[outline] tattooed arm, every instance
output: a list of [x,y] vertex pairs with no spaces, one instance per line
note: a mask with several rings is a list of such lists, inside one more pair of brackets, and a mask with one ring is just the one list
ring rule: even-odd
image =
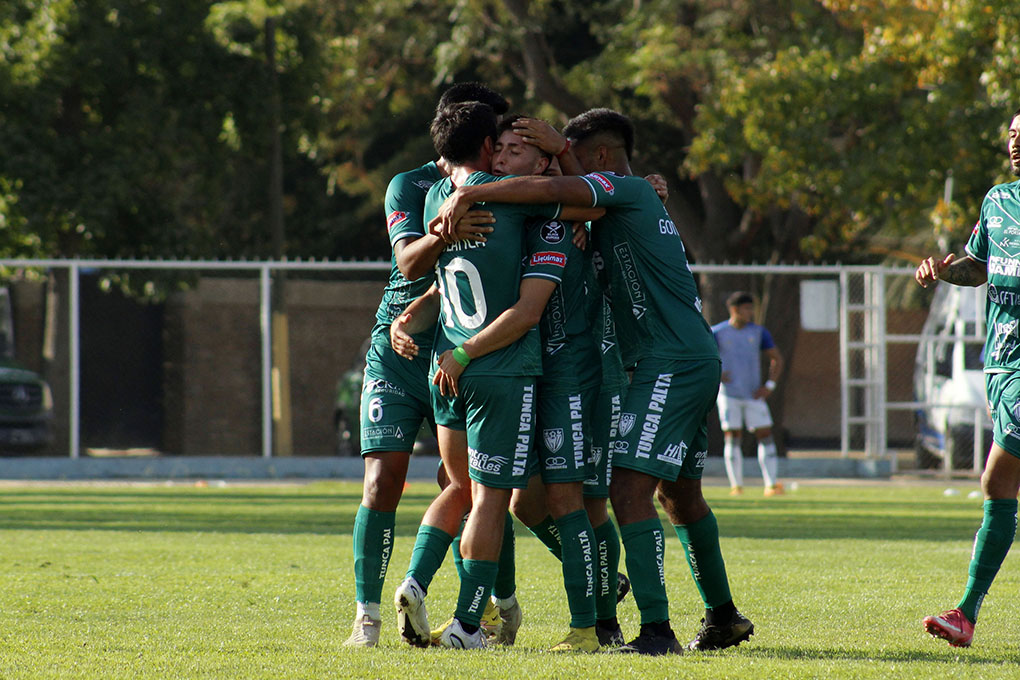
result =
[[938,280],[942,280],[955,285],[975,287],[981,285],[987,281],[987,265],[968,256],[956,260],[954,254],[949,254],[940,260],[932,257],[925,259],[919,266],[915,274],[915,280],[923,287]]

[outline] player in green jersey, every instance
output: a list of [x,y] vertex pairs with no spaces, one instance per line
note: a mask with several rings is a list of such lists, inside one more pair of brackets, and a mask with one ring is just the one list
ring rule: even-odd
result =
[[[535,377],[542,371],[536,324],[556,281],[539,275],[523,279],[519,291],[505,283],[520,280],[524,221],[530,216],[557,217],[559,205],[529,207],[489,205],[495,228],[485,243],[453,242],[441,253],[437,267],[438,295],[425,296],[407,310],[411,320],[427,318],[418,309],[438,296],[441,332],[436,335],[437,368],[433,380],[433,403],[438,425],[441,456],[450,479],[462,484],[465,474],[470,478],[471,496],[439,497],[422,521],[446,523],[440,529],[452,536],[465,509],[472,508],[462,534],[461,591],[453,624],[443,631],[441,643],[451,647],[477,647],[486,645],[479,626],[482,608],[494,583],[511,488],[521,485],[529,462],[534,424]],[[433,120],[432,134],[438,152],[454,166],[450,178],[433,186],[426,203],[426,216],[458,185],[497,180],[488,173],[495,140],[495,116],[487,105],[471,103],[448,107]],[[404,636],[429,636],[423,592],[410,572],[394,598],[412,630]],[[547,267],[560,266],[552,260]]]
[[[980,607],[1009,550],[1015,536],[1017,519],[1017,496],[1020,491],[1020,326],[1020,251],[1017,247],[1020,230],[1020,181],[994,186],[985,196],[978,220],[965,247],[966,255],[958,259],[953,253],[940,258],[929,257],[921,263],[915,274],[916,281],[924,287],[939,280],[962,286],[979,286],[987,282],[986,320],[987,332],[984,355],[986,391],[993,424],[993,440],[981,480],[984,497],[983,521],[976,535],[964,593],[956,608],[925,618],[922,623],[929,633],[959,647],[970,646]],[[1020,110],[1016,110],[1010,123],[1007,146],[1012,174],[1020,177]]]
[[[353,549],[357,611],[348,646],[371,647],[377,645],[381,620],[380,607],[382,589],[394,541],[395,512],[404,487],[410,454],[422,420],[433,420],[428,387],[428,355],[413,363],[396,356],[389,342],[389,329],[393,320],[430,287],[434,278],[428,258],[442,249],[442,240],[427,234],[422,218],[426,193],[433,184],[449,174],[450,165],[442,158],[396,176],[390,181],[385,198],[386,227],[392,251],[390,276],[379,306],[366,363],[361,404],[361,445],[365,468],[362,501],[355,518]],[[461,83],[450,87],[441,96],[439,107],[455,101],[484,101],[503,114],[509,105],[501,95],[478,83]],[[490,228],[484,226],[485,217],[480,212],[476,234],[461,233],[467,239],[483,239]],[[425,348],[431,346],[434,329],[426,329],[416,338]],[[472,229],[471,220],[461,226]]]
[[[629,591],[629,581],[619,572],[620,540],[614,523],[610,520],[607,507],[611,474],[611,445],[619,415],[626,379],[616,346],[612,322],[603,323],[602,308],[603,296],[596,283],[591,247],[584,251],[574,248],[568,258],[568,273],[543,314],[543,374],[539,386],[541,449],[551,446],[562,447],[567,438],[559,434],[576,430],[567,417],[563,423],[542,424],[545,401],[552,410],[576,393],[585,394],[594,386],[600,389],[583,400],[581,438],[587,451],[589,474],[582,482],[581,499],[595,538],[595,639],[586,639],[579,626],[578,604],[571,604],[572,636],[561,648],[605,646],[619,646],[625,643],[616,615],[617,602]],[[556,557],[563,560],[562,529],[554,518],[566,516],[578,502],[576,485],[561,483],[580,480],[560,478],[568,469],[566,457],[545,451],[546,458],[552,458],[553,466],[531,479],[527,491],[515,492],[511,503],[514,514],[539,538]],[[561,136],[542,120],[513,116],[502,119],[499,150],[494,166],[494,174],[538,174],[528,165],[562,148]],[[576,569],[564,564],[564,577],[570,593],[577,586],[571,582]],[[523,134],[534,140],[555,134],[552,147],[525,141]],[[546,503],[546,489],[567,493],[565,497]],[[555,161],[543,174],[551,176],[563,175]],[[567,499],[572,505],[550,514],[550,505],[561,505]],[[567,408],[566,416],[576,411]]]
[[[529,266],[548,261],[564,262],[560,280],[545,308],[539,325],[542,343],[542,375],[538,381],[536,445],[538,455],[526,489],[515,489],[510,506],[526,525],[547,522],[551,531],[543,533],[555,542],[556,555],[560,558],[570,613],[570,632],[565,640],[553,647],[551,651],[597,651],[600,646],[596,628],[596,594],[600,589],[599,576],[607,572],[597,564],[598,539],[585,510],[583,485],[592,474],[591,446],[595,400],[601,375],[597,350],[585,316],[587,295],[583,273],[590,267],[585,256],[573,242],[571,226],[564,221],[539,219],[529,222],[526,233]],[[543,174],[548,170],[553,157],[526,143],[513,130],[513,123],[521,116],[511,116],[500,121],[492,171],[497,176]],[[615,618],[616,563],[612,565],[611,613],[605,618]]]
[[516,178],[500,184],[458,188],[435,221],[441,232],[454,224],[474,203],[482,201],[561,202],[567,205],[591,205],[608,209],[606,215],[594,225],[593,234],[610,276],[614,319],[625,366],[635,370],[621,415],[610,494],[625,547],[628,572],[641,614],[641,633],[622,650],[648,654],[678,653],[682,650],[669,624],[668,602],[664,582],[664,537],[652,497],[655,493],[674,526],[706,608],[704,623],[687,648],[695,650],[717,649],[739,644],[753,634],[753,625],[734,607],[720,547],[717,522],[702,494],[701,477],[707,450],[707,418],[717,395],[721,366],[711,330],[701,314],[701,302],[678,231],[648,182],[631,176],[629,161],[633,148],[633,128],[626,116],[607,109],[594,109],[570,121],[565,129],[564,147],[588,174],[582,177]]

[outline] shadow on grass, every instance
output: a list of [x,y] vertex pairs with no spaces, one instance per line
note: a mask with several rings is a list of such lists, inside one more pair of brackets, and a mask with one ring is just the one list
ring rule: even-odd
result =
[[[78,530],[155,531],[350,535],[360,501],[360,489],[354,484],[296,489],[274,487],[252,489],[176,487],[154,488],[110,487],[27,488],[7,489],[0,492],[0,530]],[[722,536],[759,539],[843,539],[957,541],[974,533],[981,520],[981,507],[947,504],[943,501],[901,499],[825,500],[789,497],[780,501],[713,501]],[[396,535],[413,536],[434,492],[432,485],[415,485],[406,491],[397,512]],[[518,524],[518,536],[526,537],[529,533]]]

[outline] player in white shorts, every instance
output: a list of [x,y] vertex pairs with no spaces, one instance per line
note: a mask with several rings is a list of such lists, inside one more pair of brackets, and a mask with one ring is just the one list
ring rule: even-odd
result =
[[[765,486],[765,496],[780,495],[784,489],[777,479],[777,454],[772,432],[773,421],[765,398],[774,391],[782,368],[782,359],[768,330],[752,321],[754,310],[754,299],[748,292],[738,292],[729,296],[727,303],[730,319],[711,327],[719,347],[722,364],[721,387],[717,399],[721,425],[725,438],[724,458],[732,495],[743,493],[743,461],[741,447],[741,435],[744,428],[754,433],[758,443],[758,458]],[[761,379],[761,366],[762,354],[769,362],[768,379],[762,384]]]

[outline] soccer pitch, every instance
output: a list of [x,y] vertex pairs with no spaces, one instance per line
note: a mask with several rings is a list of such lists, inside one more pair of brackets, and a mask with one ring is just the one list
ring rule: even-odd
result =
[[[956,650],[922,632],[921,617],[955,605],[965,579],[972,538],[981,518],[981,501],[966,498],[975,482],[956,482],[960,495],[945,497],[942,485],[873,484],[807,485],[783,497],[763,499],[756,488],[739,498],[730,498],[725,487],[707,487],[706,494],[717,515],[736,605],[756,624],[756,635],[736,649],[666,658],[606,654],[562,656],[543,651],[566,635],[568,618],[557,561],[518,524],[518,594],[526,617],[515,647],[474,652],[412,649],[398,640],[391,603],[385,602],[381,647],[368,650],[343,648],[354,613],[350,531],[360,498],[360,485],[346,481],[289,485],[173,485],[34,484],[0,486],[0,678],[600,678],[1016,678],[1020,670],[1020,561],[1011,553],[988,596],[972,649]],[[667,578],[674,629],[684,642],[696,631],[702,611],[678,541],[668,532]],[[414,483],[406,493],[397,517],[397,540],[383,599],[390,598],[406,567],[417,524],[434,491],[434,484]],[[429,594],[430,618],[439,624],[452,613],[458,584],[452,561],[448,557]],[[628,639],[637,633],[638,615],[631,596],[620,605],[620,619]]]

